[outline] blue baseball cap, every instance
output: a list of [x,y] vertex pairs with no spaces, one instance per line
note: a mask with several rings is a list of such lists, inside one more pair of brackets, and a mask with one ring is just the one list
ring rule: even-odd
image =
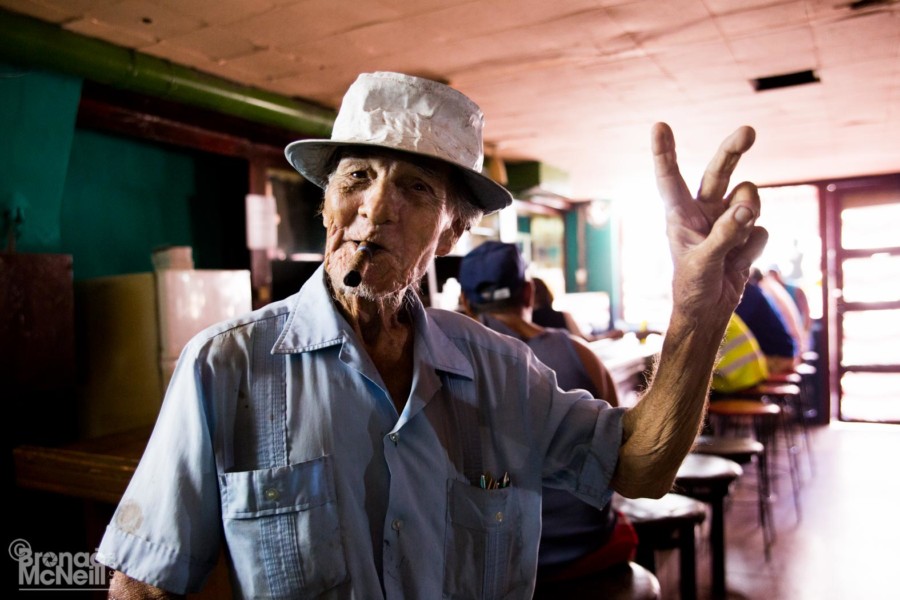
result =
[[467,254],[461,261],[459,272],[460,286],[469,303],[475,305],[496,302],[512,298],[520,291],[525,280],[525,263],[516,245],[494,241],[486,241]]

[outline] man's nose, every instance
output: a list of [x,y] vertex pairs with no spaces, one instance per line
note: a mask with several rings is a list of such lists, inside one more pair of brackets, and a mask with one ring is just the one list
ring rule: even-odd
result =
[[365,197],[358,211],[360,215],[368,219],[374,224],[380,224],[397,220],[401,198],[399,189],[385,178],[376,182],[366,190]]

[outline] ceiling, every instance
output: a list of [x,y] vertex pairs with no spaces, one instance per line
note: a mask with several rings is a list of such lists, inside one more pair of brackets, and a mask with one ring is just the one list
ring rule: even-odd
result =
[[[651,123],[665,120],[674,128],[683,172],[692,187],[721,139],[739,125],[750,124],[757,129],[757,144],[745,158],[735,176],[765,185],[874,174],[900,172],[900,3],[896,0],[467,0],[0,0],[0,7],[60,25],[70,31],[103,40],[254,87],[336,108],[345,90],[360,71],[393,70],[443,79],[475,100],[486,113],[486,149],[506,160],[537,160],[568,172],[570,197],[627,197],[653,186],[649,146]],[[756,92],[752,79],[812,70],[819,82]]]

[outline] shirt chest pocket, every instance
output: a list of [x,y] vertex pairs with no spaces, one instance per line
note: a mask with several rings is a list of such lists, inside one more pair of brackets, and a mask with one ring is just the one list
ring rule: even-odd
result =
[[223,524],[235,575],[245,597],[266,598],[311,598],[346,581],[348,577],[338,514],[331,458],[326,456],[314,460],[271,469],[220,474]]
[[521,597],[529,582],[529,574],[535,565],[526,565],[522,526],[522,495],[516,487],[488,490],[455,480],[449,480],[445,550],[444,597],[451,599],[496,599]]

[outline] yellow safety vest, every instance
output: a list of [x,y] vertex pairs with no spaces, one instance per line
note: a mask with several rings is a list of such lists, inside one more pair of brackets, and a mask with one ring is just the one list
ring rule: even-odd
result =
[[726,330],[718,361],[713,372],[712,389],[717,392],[727,393],[752,387],[768,378],[769,374],[765,357],[754,335],[737,314],[732,314]]

